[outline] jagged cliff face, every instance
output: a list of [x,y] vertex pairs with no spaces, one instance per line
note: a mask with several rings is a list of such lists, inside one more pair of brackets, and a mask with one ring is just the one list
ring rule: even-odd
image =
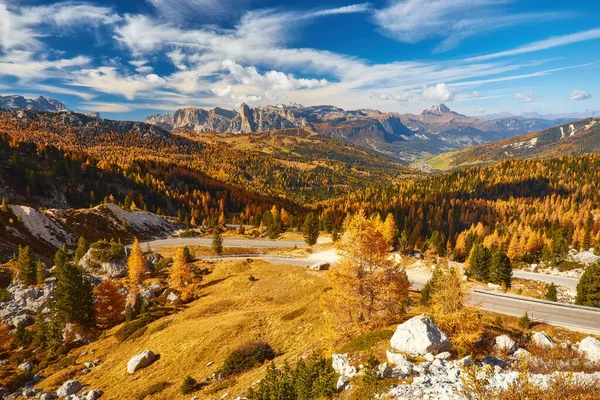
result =
[[45,98],[41,96],[36,99],[29,99],[22,96],[14,95],[8,96],[0,96],[0,108],[4,108],[12,110],[23,109],[27,110],[46,111],[56,112],[58,111],[67,110],[64,104],[56,100],[49,98]]

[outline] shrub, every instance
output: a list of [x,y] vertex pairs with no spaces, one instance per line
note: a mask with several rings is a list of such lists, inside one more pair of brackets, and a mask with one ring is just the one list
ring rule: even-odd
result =
[[1,288],[0,289],[0,302],[10,301],[11,297],[10,291],[9,293],[8,290]]
[[144,317],[134,321],[127,322],[120,328],[115,333],[115,338],[122,342],[126,340],[131,336],[137,331],[152,322],[152,318],[148,317]]
[[149,387],[137,395],[137,400],[143,400],[147,398],[149,396],[159,393],[163,391],[170,386],[170,383],[166,382],[161,382],[154,384]]
[[154,271],[154,272],[158,273],[162,271],[164,269],[169,267],[169,265],[173,263],[173,258],[171,257],[167,257],[169,258],[163,258],[158,261],[159,262],[154,263],[152,267]]
[[247,396],[249,400],[269,400],[273,399],[300,400],[309,400],[327,398],[332,398],[335,392],[335,387],[337,376],[331,365],[331,361],[322,357],[314,357],[305,362],[301,359],[293,369],[286,363],[282,369],[277,369],[272,362],[269,367],[266,375],[255,388],[249,389]]
[[226,359],[220,372],[225,377],[235,375],[249,370],[267,361],[275,358],[275,353],[271,346],[266,341],[252,341],[242,345],[237,349],[230,353]]
[[545,296],[546,300],[553,301],[557,301],[557,291],[556,286],[552,281],[548,287]]
[[187,376],[183,382],[181,386],[181,393],[185,395],[193,392],[197,390],[199,386],[198,382],[193,378],[191,376]]
[[392,330],[377,330],[353,338],[347,343],[343,345],[339,352],[343,353],[359,351],[367,351],[371,349],[374,345],[383,340],[390,340],[394,333]]
[[532,323],[526,311],[525,314],[518,320],[518,324],[519,328],[524,329],[529,329],[532,327]]

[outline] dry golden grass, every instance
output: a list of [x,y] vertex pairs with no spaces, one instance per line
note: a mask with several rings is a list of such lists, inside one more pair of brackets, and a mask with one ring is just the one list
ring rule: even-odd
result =
[[[108,332],[107,337],[75,351],[76,356],[88,352],[76,360],[81,369],[84,362],[99,359],[103,362],[89,374],[77,377],[86,386],[103,390],[107,399],[132,399],[152,385],[165,381],[172,384],[162,392],[149,398],[162,399],[180,398],[179,387],[188,374],[198,380],[208,377],[220,367],[227,354],[243,343],[260,337],[270,343],[280,356],[274,361],[278,364],[312,350],[321,351],[329,346],[324,336],[324,317],[319,308],[319,298],[326,285],[324,274],[297,267],[273,265],[258,260],[251,263],[240,261],[214,263],[214,271],[206,276],[201,286],[201,298],[185,306],[183,311],[150,324],[145,334],[131,342],[118,343],[112,335],[118,327]],[[243,393],[252,383],[264,375],[264,366],[235,378],[232,386],[209,396],[208,392],[216,385],[211,385],[196,394],[201,398],[218,398],[227,391],[232,396]],[[160,359],[150,366],[132,375],[126,373],[126,363],[133,356],[145,350],[150,350],[160,355]],[[61,382],[58,376],[51,376],[39,385],[45,390],[56,389]],[[259,280],[252,282],[248,279],[250,273]],[[216,362],[209,367],[206,363]]]

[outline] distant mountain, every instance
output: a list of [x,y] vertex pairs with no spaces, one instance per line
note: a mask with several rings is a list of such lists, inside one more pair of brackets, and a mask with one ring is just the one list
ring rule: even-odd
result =
[[428,160],[428,164],[435,169],[444,170],[467,166],[484,165],[507,159],[537,159],[600,152],[600,118],[589,118],[564,124],[537,132],[529,134],[517,136],[492,143],[485,144],[440,155]]
[[333,106],[306,106],[293,103],[286,105],[251,107],[242,103],[238,111],[216,108],[209,110],[193,107],[178,110],[173,114],[153,114],[144,121],[169,131],[192,131],[198,133],[214,132],[219,133],[251,133],[292,128],[305,128],[325,136],[337,138],[407,161],[413,161],[447,151],[498,140],[524,133],[533,132],[551,127],[563,121],[558,122],[536,118],[507,117],[489,121],[466,116],[453,111],[443,104],[433,106],[419,114],[402,114],[368,109],[354,110],[346,110]]
[[484,115],[477,117],[480,119],[487,120],[491,120],[505,118],[539,119],[550,120],[564,120],[575,121],[593,117],[600,117],[600,110],[591,110],[590,109],[580,112],[564,113],[540,114],[542,113],[532,112],[524,113],[520,115],[504,112]]
[[41,96],[36,99],[30,99],[17,95],[1,96],[0,94],[0,108],[3,108],[13,110],[18,110],[23,109],[27,110],[46,111],[55,112],[65,110],[67,109],[64,104],[56,100],[49,98],[45,98]]

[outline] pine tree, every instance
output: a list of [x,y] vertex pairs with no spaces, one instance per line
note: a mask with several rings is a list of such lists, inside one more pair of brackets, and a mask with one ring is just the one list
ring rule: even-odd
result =
[[43,264],[41,260],[38,260],[36,266],[36,282],[39,286],[43,284],[45,279],[46,279],[46,271]]
[[133,243],[129,257],[127,263],[129,282],[131,287],[136,287],[142,283],[147,272],[147,262],[144,256],[137,238],[135,238]]
[[446,248],[444,239],[440,232],[436,230],[432,234],[429,240],[429,244],[435,251],[438,256],[444,256],[446,253]]
[[305,218],[302,231],[305,241],[308,245],[312,245],[316,244],[319,234],[319,223],[313,212],[310,212]]
[[184,248],[179,248],[176,252],[173,264],[170,268],[169,276],[171,281],[170,285],[174,289],[181,291],[187,286],[191,279],[191,272],[187,262],[185,256]]
[[213,229],[213,234],[212,247],[215,254],[220,255],[223,253],[223,240],[221,234],[221,230],[219,226],[214,224]]
[[600,262],[592,264],[586,268],[580,278],[577,288],[577,292],[575,300],[575,304],[593,307],[600,307]]
[[556,286],[552,281],[548,287],[545,296],[546,300],[553,301],[557,301],[557,290]]
[[184,246],[183,248],[184,258],[186,263],[192,263],[195,259],[195,257],[191,252],[188,247],[189,246]]
[[489,270],[489,281],[493,283],[501,285],[504,284],[507,288],[511,288],[512,266],[510,260],[502,246],[493,253],[491,258]]
[[95,305],[95,313],[97,326],[101,329],[108,329],[120,323],[124,318],[123,313],[125,309],[125,296],[119,293],[119,289],[115,284],[111,278],[102,281],[95,289],[95,296],[96,300]]
[[78,242],[76,250],[74,256],[74,262],[77,263],[83,258],[89,249],[89,245],[84,236],[80,236],[78,240]]
[[67,247],[63,246],[55,253],[54,262],[54,266],[57,268],[65,267],[68,262],[68,258],[66,252],[66,248]]
[[52,307],[56,319],[62,327],[67,323],[79,323],[86,326],[90,326],[93,322],[93,308],[94,304],[92,284],[80,268],[70,263],[56,266],[55,275],[57,279],[55,288],[53,293],[54,299]]
[[487,282],[489,278],[489,271],[491,255],[489,250],[485,247],[478,241],[472,248],[468,260],[468,264],[470,268],[471,273],[474,277],[476,279],[483,282]]
[[32,249],[28,246],[23,247],[19,246],[18,253],[18,258],[19,274],[20,278],[24,283],[28,285],[32,285],[36,284],[36,268],[35,257]]

